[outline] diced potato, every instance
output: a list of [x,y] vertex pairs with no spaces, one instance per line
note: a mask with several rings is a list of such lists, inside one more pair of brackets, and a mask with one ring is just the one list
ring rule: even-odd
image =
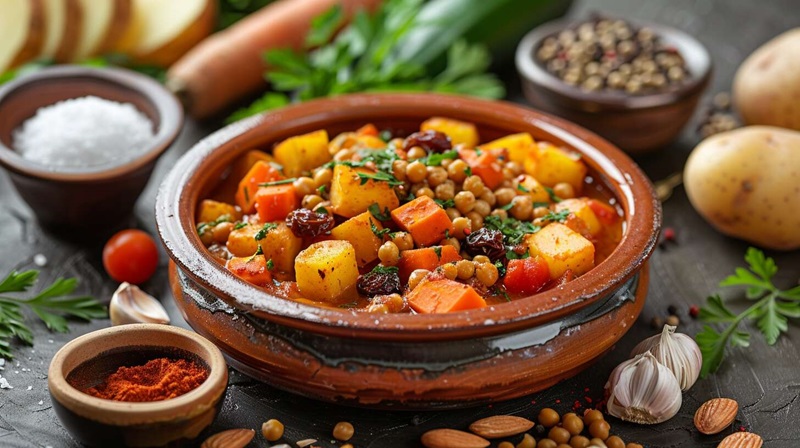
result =
[[215,221],[224,215],[229,215],[231,223],[241,218],[241,214],[234,205],[222,202],[207,199],[202,201],[199,207],[197,218],[198,223]]
[[550,195],[541,183],[540,183],[533,177],[529,175],[521,175],[519,179],[519,185],[518,190],[523,191],[527,191],[527,193],[531,198],[534,203],[546,203],[550,202]]
[[528,132],[509,135],[482,145],[481,148],[486,150],[503,148],[507,149],[510,161],[518,162],[523,167],[527,159],[536,158],[536,148],[535,141]]
[[560,148],[550,145],[544,145],[539,147],[537,160],[532,168],[532,172],[528,172],[541,183],[546,186],[551,187],[560,182],[566,182],[573,186],[577,192],[581,191],[584,179],[588,171],[586,166],[577,155],[572,154]]
[[249,224],[238,229],[232,230],[226,245],[230,253],[237,257],[249,257],[256,253],[260,244],[267,260],[272,259],[276,271],[289,273],[293,271],[295,258],[302,248],[302,239],[295,236],[285,223],[278,223],[276,227],[264,233],[264,237],[260,240],[255,239],[258,232],[262,230],[264,224]]
[[344,303],[358,294],[355,287],[359,275],[354,247],[348,241],[330,240],[311,244],[296,257],[295,264],[296,280],[299,291],[306,298],[334,304]]
[[247,173],[255,164],[257,162],[261,161],[267,163],[274,162],[273,156],[265,152],[258,150],[250,150],[237,158],[233,165],[230,178],[239,180],[244,177]]
[[246,257],[251,256],[257,252],[258,247],[258,243],[254,238],[257,232],[262,228],[262,224],[253,224],[251,223],[237,229],[232,230],[228,238],[226,245],[229,252],[236,257]]
[[433,130],[441,132],[449,136],[454,146],[460,144],[468,148],[473,148],[479,143],[479,135],[477,129],[474,124],[449,118],[437,117],[433,117],[422,123],[420,128],[422,131]]
[[358,266],[362,267],[378,258],[378,251],[383,241],[380,237],[379,239],[372,230],[371,223],[375,226],[378,231],[383,229],[383,225],[368,212],[364,212],[346,221],[334,228],[331,232],[332,237],[337,240],[345,240],[350,242],[354,247]]
[[586,198],[567,199],[556,204],[555,208],[556,212],[567,210],[583,221],[592,236],[597,236],[602,230],[602,226],[596,215],[589,206]]
[[551,223],[536,233],[526,236],[525,241],[531,256],[540,255],[549,265],[551,279],[556,279],[569,269],[576,275],[581,275],[594,267],[594,261],[595,249],[593,244],[581,235],[561,223]]
[[367,211],[370,205],[377,203],[382,213],[386,208],[393,210],[398,207],[399,201],[393,189],[388,182],[372,180],[363,183],[357,173],[374,174],[371,170],[364,168],[354,168],[344,165],[336,165],[334,168],[330,194],[331,205],[335,214],[350,218]]
[[331,155],[328,150],[328,136],[326,130],[320,130],[306,134],[288,138],[276,146],[273,152],[276,161],[283,166],[284,175],[291,177],[295,177],[300,175],[305,171],[309,171],[331,160]]

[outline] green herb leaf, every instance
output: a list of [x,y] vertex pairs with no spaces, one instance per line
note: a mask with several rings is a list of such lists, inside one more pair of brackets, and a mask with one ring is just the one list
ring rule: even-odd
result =
[[223,214],[215,220],[210,222],[204,222],[197,225],[197,229],[198,235],[203,235],[207,231],[211,230],[216,226],[221,223],[227,222],[231,222],[232,218],[230,214]]
[[395,266],[385,266],[381,264],[377,264],[370,272],[372,273],[383,274],[398,274],[399,272],[399,268]]
[[443,160],[452,160],[458,158],[458,154],[457,150],[449,150],[442,153],[433,153],[420,161],[424,163],[428,166],[439,166]]
[[473,175],[472,170],[473,169],[469,166],[467,166],[464,170],[465,175],[468,177],[472,176]]
[[245,222],[238,222],[234,225],[233,230],[238,230],[242,228],[247,227],[248,224]]
[[372,233],[377,237],[383,240],[383,236],[387,234],[392,230],[387,228],[382,229],[378,229],[377,227],[374,223],[370,217],[370,225]]
[[261,187],[266,187],[277,186],[281,185],[290,184],[297,180],[297,178],[286,178],[288,179],[277,180],[279,181],[266,182],[258,184]]
[[527,193],[531,192],[530,191],[530,190],[521,184],[518,184],[517,186],[517,190]]
[[505,245],[515,246],[522,242],[525,235],[538,232],[541,228],[527,221],[521,221],[511,218],[501,219],[494,215],[489,215],[484,220],[484,226],[490,229],[500,231],[504,236]]
[[266,265],[267,269],[271,271],[274,269],[274,262],[271,258],[267,261]]
[[530,254],[529,249],[526,249],[524,253],[518,255],[515,251],[511,250],[506,251],[506,258],[510,260],[517,259],[526,259],[530,257]]
[[372,203],[368,208],[368,210],[373,217],[380,221],[387,221],[391,220],[391,215],[390,211],[387,206],[382,214],[379,207],[378,203]]
[[364,185],[371,180],[376,181],[387,182],[391,186],[396,186],[403,185],[403,183],[390,174],[382,171],[377,171],[374,173],[363,173],[361,172],[357,173],[360,180],[360,184]]
[[563,210],[559,212],[549,212],[541,218],[545,221],[559,222],[563,222],[567,220],[571,212],[568,210]]
[[440,246],[434,246],[433,249],[437,257],[437,258],[441,259],[442,253],[442,247]]
[[546,208],[550,206],[551,205],[547,202],[534,202],[533,204],[533,208],[545,207]]
[[320,196],[324,195],[325,191],[326,193],[327,186],[325,185],[321,185],[321,186],[317,188],[317,190]]
[[278,225],[274,223],[265,223],[259,231],[254,235],[254,240],[259,241],[265,238],[268,232],[278,227]]
[[436,198],[434,200],[438,205],[444,209],[455,207],[455,203],[453,199],[444,200]]
[[551,201],[557,203],[562,201],[562,199],[555,194],[554,190],[550,187],[545,186],[544,188],[548,194],[550,198]]

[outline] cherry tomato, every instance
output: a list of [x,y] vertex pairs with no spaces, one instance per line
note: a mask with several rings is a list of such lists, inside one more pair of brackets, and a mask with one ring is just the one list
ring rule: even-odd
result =
[[510,260],[507,267],[507,271],[504,280],[504,286],[509,293],[520,294],[531,294],[539,291],[550,279],[549,269],[545,260],[540,257],[536,256],[531,258]]
[[121,282],[128,282],[134,284],[139,284],[148,280],[155,273],[158,263],[158,252],[156,244],[150,235],[141,230],[129,229],[118,232],[107,242],[103,250],[103,264],[106,271],[114,280]]

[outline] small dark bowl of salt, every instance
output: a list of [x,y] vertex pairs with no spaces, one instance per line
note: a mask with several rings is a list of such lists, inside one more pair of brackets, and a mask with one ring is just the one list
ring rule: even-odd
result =
[[41,224],[60,233],[78,235],[119,226],[130,214],[137,199],[147,184],[157,160],[174,141],[183,125],[183,112],[177,99],[155,80],[125,69],[60,66],[29,74],[0,87],[0,163],[8,172],[14,187],[31,208]]

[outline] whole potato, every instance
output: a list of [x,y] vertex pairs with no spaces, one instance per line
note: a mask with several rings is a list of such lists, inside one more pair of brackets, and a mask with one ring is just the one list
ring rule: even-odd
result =
[[747,125],[767,125],[800,130],[800,28],[796,28],[778,36],[760,47],[744,61],[737,71],[733,86],[734,104]]
[[765,126],[751,126],[715,135],[701,142],[692,152],[685,167],[684,180],[686,191],[693,206],[710,224],[725,234],[743,239],[764,248],[783,250],[800,249],[800,132]]

